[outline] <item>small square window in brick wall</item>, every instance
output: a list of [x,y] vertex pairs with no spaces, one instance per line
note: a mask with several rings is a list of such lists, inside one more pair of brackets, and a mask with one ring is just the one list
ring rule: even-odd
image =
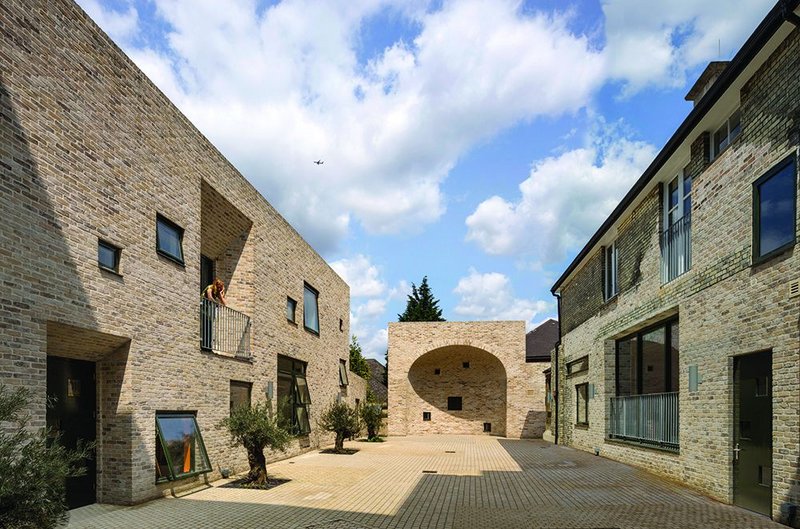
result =
[[451,410],[455,411],[462,410],[462,397],[458,396],[448,397],[448,410]]
[[463,368],[467,369],[468,368],[470,367],[470,362],[463,362],[462,364]]
[[490,433],[491,431],[491,423],[489,422],[484,422],[483,425],[483,431],[486,433]]
[[423,413],[423,421],[430,421],[431,419],[431,412],[426,411],[424,412]]
[[439,368],[435,368],[434,370],[434,374],[436,375],[440,375],[441,373],[441,369]]

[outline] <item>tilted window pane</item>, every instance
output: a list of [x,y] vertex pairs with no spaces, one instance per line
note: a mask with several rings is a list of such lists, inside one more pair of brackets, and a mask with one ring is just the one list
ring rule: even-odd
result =
[[310,432],[310,423],[309,423],[307,407],[304,405],[299,405],[295,407],[298,428],[300,434],[306,434]]
[[303,308],[304,312],[304,326],[309,329],[318,333],[319,331],[319,320],[317,300],[317,293],[312,290],[306,285],[304,292],[304,304]]
[[195,417],[191,415],[161,415],[156,417],[157,431],[162,450],[168,461],[168,465],[166,469],[159,465],[159,472],[163,477],[173,480],[194,473],[211,471],[211,467],[199,430]]
[[642,336],[642,394],[659,393],[666,392],[666,369],[665,346],[666,333],[664,327],[660,327]]
[[793,158],[785,167],[758,186],[758,201],[759,225],[758,256],[763,256],[794,241],[796,229],[795,196],[795,164]]
[[308,387],[307,382],[304,376],[296,375],[295,378],[297,389],[298,402],[304,404],[308,404],[311,402],[310,395]]
[[348,381],[347,368],[346,363],[340,360],[339,367],[339,382],[342,387],[348,385]]

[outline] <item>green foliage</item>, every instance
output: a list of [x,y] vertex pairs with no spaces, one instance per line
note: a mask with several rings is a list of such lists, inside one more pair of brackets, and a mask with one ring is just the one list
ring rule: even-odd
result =
[[261,401],[252,406],[240,406],[233,409],[229,418],[223,419],[218,426],[227,428],[230,434],[232,446],[243,446],[247,452],[250,469],[247,480],[251,483],[257,485],[266,485],[267,481],[266,458],[263,452],[265,448],[284,451],[290,440],[291,435],[285,426],[286,422],[279,413],[273,413],[270,401]]
[[427,277],[425,275],[418,289],[412,282],[412,294],[408,295],[407,306],[404,313],[398,315],[398,321],[403,322],[426,321],[446,321],[441,317],[442,311],[438,306],[439,301],[433,296],[427,281]]
[[49,529],[64,524],[69,516],[65,499],[65,478],[83,475],[86,469],[82,465],[84,459],[92,456],[93,444],[80,445],[76,450],[67,450],[60,442],[60,437],[49,430],[34,431],[28,427],[29,417],[22,412],[28,404],[30,393],[22,387],[10,393],[4,385],[0,385],[0,527],[10,527],[22,529]]
[[362,354],[362,349],[354,334],[351,338],[351,342],[349,348],[349,362],[350,366],[349,369],[364,379],[368,381],[371,375],[369,367],[366,360]]
[[359,428],[358,412],[343,401],[339,402],[333,401],[324,411],[318,422],[318,426],[326,431],[335,432],[336,436],[335,445],[335,450],[340,451],[344,449],[343,444],[345,438],[358,434],[360,427]]
[[385,367],[383,375],[383,382],[384,386],[388,387],[388,381],[389,363],[389,359],[388,355],[389,353],[388,348],[385,353]]
[[368,402],[361,407],[360,412],[361,418],[367,427],[368,437],[369,440],[373,440],[378,436],[378,432],[380,428],[382,419],[382,408],[380,403],[372,402]]

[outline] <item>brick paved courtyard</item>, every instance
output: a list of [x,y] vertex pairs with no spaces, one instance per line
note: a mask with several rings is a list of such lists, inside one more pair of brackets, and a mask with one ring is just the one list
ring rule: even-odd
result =
[[225,481],[214,482],[213,487],[182,497],[158,500],[132,507],[95,505],[72,511],[69,528],[313,528],[325,529],[364,528],[660,528],[777,528],[784,527],[758,515],[714,502],[693,492],[630,467],[585,453],[539,441],[509,440],[480,436],[434,436],[424,437],[390,438],[386,443],[347,443],[362,450],[353,456],[310,453],[270,465],[271,475],[292,480],[267,492],[218,487]]

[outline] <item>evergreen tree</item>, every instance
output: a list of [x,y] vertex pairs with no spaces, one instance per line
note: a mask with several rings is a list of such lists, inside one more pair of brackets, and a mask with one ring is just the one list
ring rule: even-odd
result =
[[406,309],[404,313],[398,315],[398,321],[402,322],[425,321],[446,321],[441,317],[442,311],[438,306],[439,300],[433,296],[425,275],[418,289],[412,282],[412,293],[408,296]]
[[349,348],[349,370],[355,373],[364,379],[369,381],[371,373],[368,364],[362,354],[362,349],[354,334],[351,338],[351,342]]

